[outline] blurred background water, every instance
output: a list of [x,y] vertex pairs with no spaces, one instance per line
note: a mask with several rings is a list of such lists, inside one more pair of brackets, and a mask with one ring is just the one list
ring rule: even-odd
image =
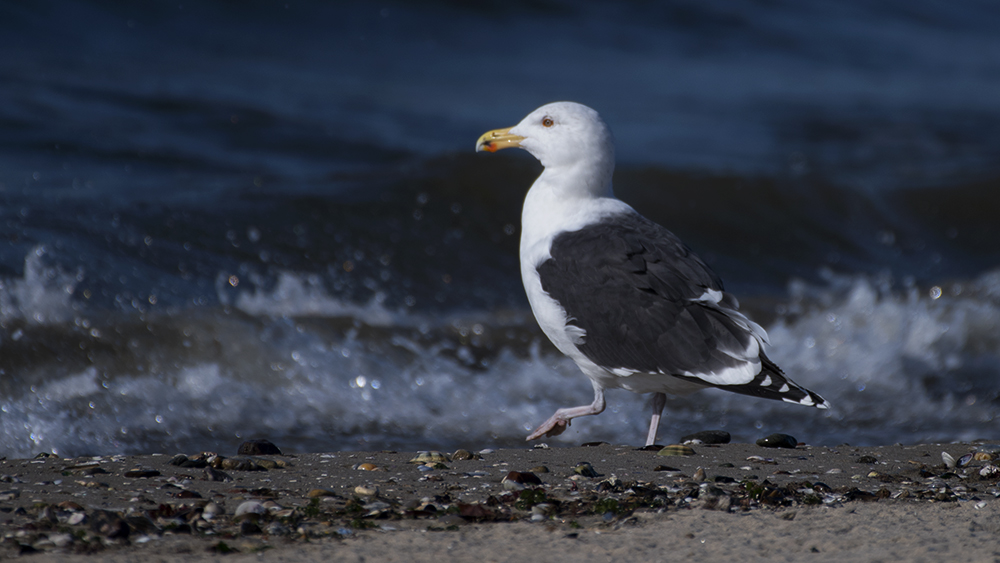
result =
[[[514,124],[535,107],[556,100],[577,100],[600,111],[617,136],[619,163],[615,180],[618,196],[680,235],[719,272],[750,314],[771,333],[770,356],[794,378],[835,404],[826,412],[709,391],[669,401],[660,436],[664,444],[690,431],[723,427],[741,441],[784,430],[809,443],[860,444],[996,438],[1000,387],[1000,5],[980,0],[948,5],[934,1],[672,2],[507,1],[503,2],[56,2],[0,2],[0,455],[230,451],[245,438],[267,437],[287,451],[514,446],[557,407],[589,403],[589,382],[539,333],[521,289],[517,259],[520,203],[540,166],[527,154],[474,155],[474,140],[485,130]],[[552,444],[599,440],[641,444],[648,418],[648,398],[617,391],[604,414],[579,420]]]

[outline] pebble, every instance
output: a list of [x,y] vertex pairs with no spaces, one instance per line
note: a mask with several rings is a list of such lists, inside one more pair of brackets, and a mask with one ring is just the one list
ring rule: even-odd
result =
[[309,491],[306,496],[310,498],[329,497],[336,496],[336,492],[326,489],[317,488]]
[[249,459],[233,458],[222,458],[219,463],[218,468],[229,470],[246,471],[266,471],[266,469],[260,465]]
[[413,458],[408,462],[418,464],[432,464],[450,461],[449,457],[445,454],[439,451],[418,451],[416,457]]
[[270,470],[271,469],[284,468],[288,466],[288,464],[285,460],[279,459],[262,459],[259,458],[250,460],[258,466],[262,468]]
[[481,459],[481,456],[472,453],[468,451],[463,449],[459,449],[454,452],[451,456],[451,461],[457,461],[472,460]]
[[573,468],[573,474],[585,477],[594,478],[600,476],[597,472],[589,462],[581,462]]
[[258,524],[250,519],[245,519],[240,524],[240,535],[244,536],[253,535],[257,535],[262,533],[262,531]]
[[759,446],[769,448],[784,448],[793,449],[797,446],[798,442],[792,435],[776,433],[757,440],[756,443]]
[[360,485],[355,487],[354,492],[359,495],[364,496],[371,496],[373,497],[378,495],[379,491],[378,487],[370,486]]
[[202,511],[202,517],[207,520],[211,520],[216,516],[223,513],[221,506],[214,502],[210,502],[206,504]]
[[510,471],[503,479],[501,483],[505,489],[512,490],[520,490],[529,487],[541,486],[542,482],[533,472],[524,472]]
[[669,445],[661,449],[657,454],[659,456],[689,456],[696,455],[696,451],[686,445],[678,444],[672,444],[674,445]]
[[265,531],[269,536],[284,536],[289,534],[290,532],[289,528],[280,522],[276,521],[273,521],[266,526]]
[[186,455],[182,454],[176,454],[167,464],[185,468],[203,468],[208,466],[208,462],[206,460],[198,458],[190,458]]
[[366,463],[362,463],[355,465],[354,469],[362,471],[375,471],[379,469],[375,464],[368,462],[364,462]]
[[86,521],[87,515],[83,512],[75,512],[68,517],[66,521],[67,524],[73,526],[82,524]]
[[67,533],[56,533],[48,535],[48,540],[56,547],[62,548],[70,545],[74,542],[73,536]]
[[544,465],[540,465],[534,467],[530,469],[531,472],[536,474],[540,473],[544,474],[545,473],[549,473],[550,471],[548,467]]
[[261,515],[266,513],[267,510],[260,501],[245,501],[238,506],[233,517],[237,518],[254,515]]
[[106,510],[95,510],[91,516],[91,523],[90,527],[92,532],[110,539],[123,538],[127,538],[130,532],[130,528],[124,519],[118,514],[114,512]]
[[706,473],[705,473],[704,469],[699,467],[695,472],[693,476],[693,479],[698,482],[705,481],[706,477]]
[[154,470],[140,469],[135,469],[133,470],[127,471],[124,473],[124,477],[129,478],[149,478],[159,476],[162,474],[158,471]]
[[109,473],[97,463],[92,463],[88,464],[83,464],[64,467],[63,471],[73,474],[82,475],[89,475],[104,474]]
[[208,481],[217,482],[227,482],[233,480],[231,476],[225,472],[221,471],[207,465],[204,469],[205,474]]
[[278,447],[266,439],[257,439],[243,442],[239,447],[238,451],[238,455],[282,455],[282,454]]
[[272,500],[269,500],[262,503],[264,507],[268,512],[273,514],[281,511],[285,508]]
[[731,437],[728,432],[719,430],[709,430],[697,432],[683,437],[680,440],[682,444],[726,444],[730,443]]

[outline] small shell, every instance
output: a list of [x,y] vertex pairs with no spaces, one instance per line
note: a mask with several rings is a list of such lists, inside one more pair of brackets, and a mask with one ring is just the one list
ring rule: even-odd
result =
[[695,450],[687,446],[679,444],[672,445],[669,445],[660,450],[657,454],[659,456],[691,456],[696,454]]
[[361,463],[355,466],[354,469],[362,471],[375,471],[379,468],[374,464],[367,462]]
[[964,467],[968,465],[972,461],[974,456],[971,452],[960,457],[957,461],[957,467]]
[[663,465],[659,465],[655,467],[654,467],[653,471],[657,471],[658,472],[662,471],[667,472],[680,472],[680,469],[675,468],[670,466]]
[[534,473],[528,472],[524,472],[510,471],[502,481],[502,485],[509,490],[519,490],[528,487],[541,486],[542,482]]
[[944,463],[947,468],[952,469],[956,468],[956,462],[954,458],[949,453],[945,452],[941,452],[941,456]]
[[214,517],[223,512],[221,506],[214,502],[210,502],[206,504],[202,511],[202,517],[206,520],[212,520]]
[[379,488],[372,486],[358,485],[360,486],[355,487],[354,492],[359,495],[364,496],[377,496],[379,492]]
[[698,482],[706,481],[706,474],[703,468],[699,467],[695,472],[693,476],[693,479]]
[[581,462],[573,468],[573,473],[580,476],[593,478],[600,476],[597,472],[589,462]]
[[439,451],[419,451],[417,456],[408,462],[417,464],[440,463],[450,461],[449,457],[445,454]]
[[698,432],[682,437],[680,441],[685,444],[693,443],[694,444],[728,444],[731,439],[730,433],[720,430],[710,430]]
[[258,515],[265,514],[267,511],[261,502],[255,501],[245,501],[238,506],[233,517],[240,517],[246,515]]

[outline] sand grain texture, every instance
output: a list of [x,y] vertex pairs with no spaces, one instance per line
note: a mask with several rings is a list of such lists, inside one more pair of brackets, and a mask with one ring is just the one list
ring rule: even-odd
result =
[[[694,445],[695,456],[669,457],[627,446],[502,450],[483,453],[480,459],[447,461],[431,470],[410,462],[416,452],[347,452],[254,457],[282,461],[287,467],[259,471],[227,470],[233,481],[211,481],[204,469],[169,465],[172,456],[121,456],[86,459],[6,460],[0,463],[0,530],[5,538],[0,556],[36,562],[59,561],[410,561],[820,561],[1000,561],[1000,504],[997,478],[979,476],[990,460],[977,460],[962,468],[947,468],[940,459],[943,450],[956,459],[973,450],[974,444],[878,447],[799,447],[793,450],[767,449],[745,443],[717,446]],[[89,527],[98,509],[131,518],[129,538],[109,539]],[[523,489],[502,482],[510,471],[526,472],[544,464],[550,472],[536,472],[543,486]],[[244,523],[233,515],[242,503],[267,502],[271,511]],[[589,462],[599,475],[588,478],[573,472],[581,461]],[[207,522],[202,512],[210,501],[223,510]],[[75,527],[66,520],[78,511],[88,519]],[[377,497],[357,493],[377,489]],[[65,510],[71,502],[82,510]]]

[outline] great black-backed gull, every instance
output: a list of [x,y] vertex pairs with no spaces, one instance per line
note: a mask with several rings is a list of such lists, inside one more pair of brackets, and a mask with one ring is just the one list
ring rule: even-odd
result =
[[558,102],[539,107],[514,127],[489,131],[478,139],[475,150],[492,152],[515,146],[526,150],[539,160],[545,169],[528,191],[523,207],[520,258],[522,279],[533,313],[546,336],[590,378],[596,395],[590,405],[560,409],[526,438],[530,440],[561,434],[575,417],[600,414],[605,408],[604,389],[621,388],[638,393],[653,393],[653,411],[646,444],[653,445],[667,394],[684,395],[706,387],[826,409],[829,404],[820,396],[790,381],[765,354],[766,330],[739,312],[736,298],[725,292],[720,278],[670,231],[647,219],[613,196],[612,179],[616,156],[611,132],[595,110],[574,102]]

